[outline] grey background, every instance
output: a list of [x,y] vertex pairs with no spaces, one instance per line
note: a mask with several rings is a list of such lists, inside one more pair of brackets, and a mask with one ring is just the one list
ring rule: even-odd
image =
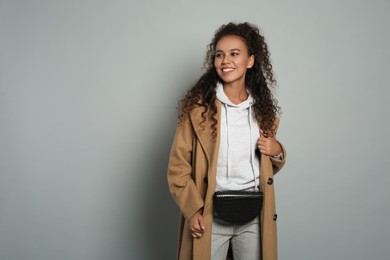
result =
[[205,48],[217,27],[230,21],[249,21],[261,27],[267,39],[279,85],[276,95],[283,109],[279,138],[288,149],[288,162],[276,179],[278,214],[279,259],[388,259],[390,252],[390,231],[389,122],[390,30],[390,2],[385,0],[369,1],[75,1],[4,1],[0,2],[0,260],[75,260],[174,259],[179,211],[168,193],[165,175],[169,150],[176,125],[175,109],[178,99],[200,74]]

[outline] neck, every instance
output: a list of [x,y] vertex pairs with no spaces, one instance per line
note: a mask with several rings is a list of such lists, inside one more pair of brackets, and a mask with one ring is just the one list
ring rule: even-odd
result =
[[223,85],[224,91],[226,95],[232,103],[237,104],[239,104],[246,100],[247,100],[248,96],[249,96],[247,92],[244,84],[240,84],[238,83],[236,84],[232,83],[230,84],[225,84]]

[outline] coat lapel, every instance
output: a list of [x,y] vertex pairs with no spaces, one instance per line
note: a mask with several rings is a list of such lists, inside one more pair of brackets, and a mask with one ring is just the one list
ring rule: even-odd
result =
[[[219,145],[220,130],[221,102],[217,100],[215,102],[217,109],[217,113],[215,116],[217,120],[216,131],[217,129],[217,136],[214,138],[212,134],[212,125],[211,121],[207,118],[203,124],[204,127],[203,130],[200,124],[202,121],[202,115],[201,115],[204,110],[201,106],[196,108],[191,111],[190,116],[193,127],[197,137],[202,147],[208,161],[208,165],[210,166],[210,163],[216,161]],[[204,116],[208,117],[208,113]]]

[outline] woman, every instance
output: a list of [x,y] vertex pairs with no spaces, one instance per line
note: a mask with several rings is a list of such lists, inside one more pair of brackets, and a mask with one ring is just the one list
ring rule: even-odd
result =
[[[216,32],[212,41],[209,45],[205,61],[206,71],[180,102],[179,109],[179,121],[170,154],[168,169],[168,182],[170,191],[181,212],[181,221],[179,233],[178,258],[184,260],[226,259],[229,247],[234,259],[255,259],[272,260],[277,259],[276,230],[276,216],[274,199],[273,176],[284,166],[286,155],[285,149],[275,138],[279,120],[276,116],[280,109],[270,90],[276,83],[274,79],[267,46],[257,27],[248,23],[236,24],[230,23],[220,27]],[[216,191],[243,191],[256,190],[259,186],[264,195],[263,204],[259,216],[242,225],[231,224],[219,218],[214,209],[213,196]]]

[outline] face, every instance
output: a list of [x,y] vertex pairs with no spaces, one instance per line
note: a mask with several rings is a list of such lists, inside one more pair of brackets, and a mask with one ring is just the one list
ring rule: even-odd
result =
[[254,63],[254,55],[249,55],[247,46],[246,45],[241,37],[234,35],[223,36],[217,43],[216,48],[216,53],[214,63],[217,73],[222,80],[226,84],[239,84],[245,86],[245,76],[247,69],[252,67]]

